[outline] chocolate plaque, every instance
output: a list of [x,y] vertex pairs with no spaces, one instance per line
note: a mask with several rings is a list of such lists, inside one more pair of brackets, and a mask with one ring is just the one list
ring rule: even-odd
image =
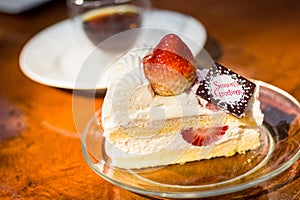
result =
[[204,79],[200,81],[200,85],[197,90],[197,94],[203,98],[211,102],[215,105],[239,118],[243,117],[246,108],[249,100],[253,95],[254,90],[256,86],[253,82],[250,81],[229,69],[217,63],[215,63],[212,68],[208,71]]

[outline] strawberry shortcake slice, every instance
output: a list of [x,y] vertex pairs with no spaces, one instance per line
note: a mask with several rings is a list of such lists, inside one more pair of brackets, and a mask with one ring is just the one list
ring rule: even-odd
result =
[[260,133],[258,127],[262,124],[263,118],[258,98],[259,92],[259,85],[250,81],[220,64],[216,63],[208,69],[202,70],[197,69],[197,63],[189,47],[175,34],[170,34],[162,38],[155,48],[129,52],[115,62],[118,67],[118,71],[114,73],[115,77],[108,88],[104,101],[101,114],[98,118],[99,123],[103,127],[105,140],[105,151],[111,166],[136,169],[184,163],[223,156],[227,157],[258,148],[260,144]]

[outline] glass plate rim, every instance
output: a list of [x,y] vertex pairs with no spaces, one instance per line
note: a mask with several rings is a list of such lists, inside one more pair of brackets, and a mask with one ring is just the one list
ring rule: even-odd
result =
[[[248,182],[224,188],[218,189],[214,189],[206,191],[197,191],[192,193],[189,191],[183,192],[185,191],[175,192],[171,191],[163,192],[153,191],[138,187],[122,183],[111,178],[101,173],[89,159],[88,152],[85,146],[83,138],[85,138],[89,128],[95,119],[94,115],[89,121],[81,137],[81,141],[82,151],[84,158],[91,169],[102,178],[107,181],[117,186],[132,192],[143,195],[155,197],[166,198],[172,198],[176,199],[181,198],[197,198],[210,197],[228,194],[239,191],[247,189],[269,180],[275,177],[289,168],[300,158],[300,150],[288,161],[281,166],[275,170],[268,173],[257,179],[248,181]],[[292,102],[298,107],[300,108],[300,103],[291,95],[287,92],[275,86],[262,81],[256,80],[259,85],[268,89],[270,89],[285,97]]]

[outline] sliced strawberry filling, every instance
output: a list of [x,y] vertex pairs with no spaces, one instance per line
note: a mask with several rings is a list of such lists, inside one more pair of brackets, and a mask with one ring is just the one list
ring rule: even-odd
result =
[[191,128],[183,130],[181,132],[183,139],[189,143],[195,146],[206,146],[211,144],[222,138],[221,137],[225,134],[225,133],[228,129],[228,126],[225,126],[221,127],[203,128],[193,129]]

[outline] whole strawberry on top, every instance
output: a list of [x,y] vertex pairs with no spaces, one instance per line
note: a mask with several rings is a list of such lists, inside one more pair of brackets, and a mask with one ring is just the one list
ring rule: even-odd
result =
[[169,34],[164,37],[154,49],[151,54],[147,55],[143,58],[143,66],[145,75],[151,84],[152,87],[155,92],[156,93],[163,96],[167,96],[176,95],[180,94],[190,87],[195,82],[196,78],[196,61],[191,51],[188,47],[177,35],[173,34]]

